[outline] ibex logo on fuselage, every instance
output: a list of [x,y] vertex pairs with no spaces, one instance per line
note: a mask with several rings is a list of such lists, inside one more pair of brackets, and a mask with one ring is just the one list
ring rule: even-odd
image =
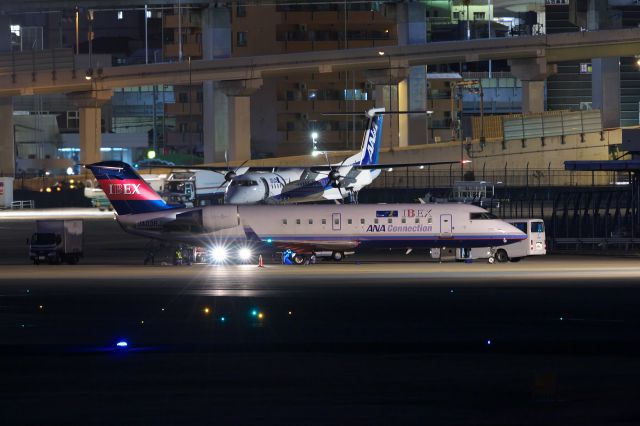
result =
[[141,184],[109,184],[109,195],[117,195],[121,194],[128,195],[141,194],[140,189]]

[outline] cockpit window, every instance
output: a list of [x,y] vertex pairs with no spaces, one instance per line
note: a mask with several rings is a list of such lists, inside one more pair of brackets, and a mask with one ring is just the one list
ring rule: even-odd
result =
[[56,244],[56,235],[52,233],[37,233],[32,235],[31,244],[38,245],[45,245]]
[[512,222],[511,224],[518,229],[524,233],[527,233],[527,222]]
[[473,220],[480,220],[497,219],[497,216],[487,212],[473,212],[475,213],[470,213],[470,219]]
[[237,180],[233,179],[230,185],[233,186],[243,186],[241,187],[258,186],[258,182],[254,180]]

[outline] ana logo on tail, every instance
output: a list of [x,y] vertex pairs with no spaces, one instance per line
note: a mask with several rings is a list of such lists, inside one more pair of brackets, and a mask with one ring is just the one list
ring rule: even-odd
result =
[[372,165],[377,163],[381,140],[381,136],[383,119],[383,115],[376,115],[375,112],[384,112],[384,109],[370,110],[372,115],[370,117],[368,127],[364,135],[362,143],[360,165]]
[[368,140],[367,149],[369,157],[369,161],[372,162],[374,159],[375,147],[377,130],[378,128],[377,124],[375,121],[372,123],[372,127],[369,136]]

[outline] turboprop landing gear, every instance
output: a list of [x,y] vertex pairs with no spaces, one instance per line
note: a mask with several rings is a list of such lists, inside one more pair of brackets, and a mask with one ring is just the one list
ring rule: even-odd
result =
[[356,191],[350,191],[349,194],[349,199],[351,204],[358,204],[359,202],[358,196],[358,192]]
[[492,264],[495,263],[496,259],[496,250],[493,246],[491,249],[490,247],[490,254],[488,258],[488,263]]

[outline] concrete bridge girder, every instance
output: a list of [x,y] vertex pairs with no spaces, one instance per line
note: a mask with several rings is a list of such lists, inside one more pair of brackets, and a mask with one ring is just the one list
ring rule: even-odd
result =
[[[203,60],[180,63],[104,67],[101,81],[105,89],[158,84],[186,84],[214,80],[243,80],[257,77],[265,78],[286,73],[327,71],[329,67],[333,71],[348,69],[388,69],[396,59],[409,66],[449,63],[464,61],[469,58],[478,60],[532,58],[545,56],[548,63],[597,57],[622,56],[634,56],[640,49],[640,28],[612,30],[501,39],[492,39],[431,43],[346,50],[327,51]],[[0,96],[20,95],[25,88],[31,88],[34,94],[88,90],[92,89],[91,82],[85,81],[80,72],[73,73],[71,69],[58,69],[54,81],[50,70],[36,72],[33,80],[31,73],[18,74],[15,83],[10,74],[0,75]]]
[[[437,64],[470,60],[509,59],[513,61],[534,59],[535,69],[529,80],[524,79],[523,111],[538,112],[544,108],[544,80],[535,80],[550,72],[548,64],[561,61],[605,57],[634,56],[640,49],[640,28],[618,30],[605,30],[594,32],[566,33],[540,36],[503,39],[486,39],[450,42],[417,44],[346,50],[214,59],[179,63],[107,67],[103,68],[99,81],[86,81],[81,69],[59,68],[53,74],[50,69],[15,74],[9,73],[0,74],[0,98],[24,94],[65,93],[76,91],[110,91],[117,88],[159,84],[184,84],[226,80],[250,80],[300,72],[328,72],[348,69],[383,70],[398,68],[417,68],[427,64]],[[543,68],[538,58],[546,58],[546,64]]]
[[222,91],[226,95],[232,97],[246,97],[250,96],[263,86],[263,79],[259,78],[251,78],[253,79],[241,80],[219,81],[214,85],[217,89]]
[[550,75],[557,73],[557,65],[548,63],[545,57],[534,57],[536,58],[512,59],[508,61],[510,68],[512,74],[519,79],[524,81],[545,80]]

